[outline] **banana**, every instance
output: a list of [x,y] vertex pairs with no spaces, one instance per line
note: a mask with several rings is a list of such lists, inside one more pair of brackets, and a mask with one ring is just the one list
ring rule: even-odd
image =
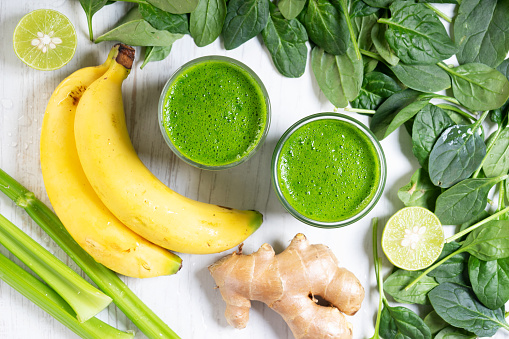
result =
[[181,265],[181,259],[168,251],[147,241],[121,223],[103,204],[88,182],[80,164],[75,144],[74,123],[76,108],[83,93],[92,82],[105,74],[120,46],[114,46],[106,62],[100,66],[81,69],[75,72],[61,82],[52,95],[46,109],[42,125],[40,149],[42,173],[48,196],[55,211],[70,234],[96,261],[123,275],[142,278],[173,274],[177,272]]
[[262,215],[256,211],[243,211],[195,201],[173,191],[156,178],[142,163],[132,145],[126,128],[121,89],[122,83],[129,74],[134,55],[134,50],[130,51],[126,45],[123,55],[114,60],[108,71],[88,88],[78,105],[75,123],[76,143],[80,160],[86,175],[99,197],[115,216],[134,231],[154,243],[171,250],[184,253],[203,254],[220,252],[231,248],[241,243],[262,224]]

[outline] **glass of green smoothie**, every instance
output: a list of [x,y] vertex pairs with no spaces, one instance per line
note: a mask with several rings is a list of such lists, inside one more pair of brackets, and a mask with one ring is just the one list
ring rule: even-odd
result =
[[271,114],[269,96],[261,80],[252,70],[239,61],[224,56],[207,56],[192,60],[178,69],[167,82],[161,94],[158,111],[159,123],[165,141],[176,155],[186,162],[200,169],[217,170],[226,169],[241,164],[250,158],[262,144],[268,132]]
[[335,113],[319,113],[307,117],[297,122],[284,133],[275,148],[272,159],[272,183],[279,200],[289,213],[302,222],[316,227],[331,228],[345,226],[353,223],[365,216],[377,203],[384,189],[386,177],[386,165],[384,153],[378,141],[368,128],[360,122],[346,115]]

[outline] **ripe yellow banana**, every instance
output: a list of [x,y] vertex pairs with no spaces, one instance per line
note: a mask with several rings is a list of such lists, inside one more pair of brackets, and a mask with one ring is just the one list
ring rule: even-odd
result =
[[123,275],[142,278],[173,274],[177,272],[181,265],[181,258],[139,236],[124,225],[106,208],[90,185],[82,169],[76,148],[74,133],[74,121],[77,104],[87,87],[107,71],[119,47],[115,46],[103,65],[78,70],[65,79],[55,90],[49,101],[43,120],[40,149],[42,173],[46,189],[53,208],[73,238],[98,262]]
[[167,187],[150,172],[139,159],[132,145],[126,128],[121,89],[122,83],[129,74],[132,61],[127,56],[134,58],[134,50],[129,54],[126,49],[125,56],[114,61],[105,75],[93,83],[86,91],[78,105],[75,124],[76,143],[80,160],[87,177],[100,198],[113,214],[134,231],[149,240],[161,246],[178,252],[199,254],[216,253],[229,249],[239,244],[255,231],[262,224],[262,215],[255,211],[243,211],[195,201],[180,195]]

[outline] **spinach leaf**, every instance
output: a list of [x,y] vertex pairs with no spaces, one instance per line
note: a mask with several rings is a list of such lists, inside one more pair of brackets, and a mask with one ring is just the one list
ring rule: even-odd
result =
[[449,4],[458,4],[458,0],[417,0],[418,2],[425,3],[432,3]]
[[455,125],[469,125],[473,122],[473,117],[471,118],[467,118],[468,114],[463,111],[459,108],[455,106],[447,104],[437,104],[437,106],[443,109],[446,113],[453,121]]
[[371,121],[370,127],[372,131],[379,140],[382,140],[394,131],[405,122],[412,118],[423,108],[429,103],[430,97],[410,89],[407,89],[403,91],[395,93],[390,97],[378,108]]
[[190,32],[197,46],[202,47],[210,44],[218,38],[222,30],[226,15],[226,0],[200,0],[198,5],[194,11],[190,14]]
[[387,25],[375,24],[372,29],[371,36],[374,45],[379,55],[389,64],[393,66],[397,65],[400,61],[399,59],[389,45],[385,37],[385,33],[387,29]]
[[281,13],[286,19],[290,20],[296,18],[302,11],[306,4],[307,0],[280,0],[278,3],[278,7]]
[[442,69],[436,65],[408,65],[401,62],[394,66],[389,65],[389,67],[399,80],[406,86],[415,90],[423,92],[437,92],[451,87],[451,81],[449,75]]
[[455,54],[457,48],[447,34],[445,28],[435,13],[423,4],[417,3],[417,4],[404,1],[396,1],[390,7],[392,15],[390,19],[380,19],[379,22],[390,25],[387,30],[385,36],[391,48],[404,63],[409,64],[433,64],[450,57]]
[[469,288],[452,283],[443,283],[432,290],[429,294],[429,298],[431,303],[438,315],[451,325],[472,332],[481,337],[485,337],[493,336],[500,327],[509,327],[505,321],[503,311],[500,309],[494,311],[487,308],[476,299],[474,294]]
[[459,230],[460,231],[462,231],[471,226],[485,219],[490,216],[490,212],[489,214],[487,211],[483,211],[470,220],[460,225]]
[[486,208],[487,204],[488,194],[490,190],[500,180],[499,176],[495,178],[480,179],[476,178],[463,180],[441,194],[437,199],[435,213],[442,223],[446,225],[455,225],[464,223],[472,219]]
[[346,53],[349,46],[351,44],[349,30],[344,13],[331,4],[328,0],[309,0],[308,7],[304,13],[302,21],[307,31],[309,38],[317,45],[330,54],[337,55],[342,55]]
[[486,223],[473,231],[468,235],[461,248],[463,251],[467,251],[472,255],[476,256],[479,259],[487,261],[501,259],[509,257],[509,221],[505,220],[494,220]]
[[264,29],[267,24],[269,17],[269,1],[265,0],[229,0],[227,7],[227,12],[223,29],[224,46],[228,50],[230,50],[238,47],[258,34]]
[[503,129],[500,133],[498,137],[493,144],[483,165],[483,170],[487,177],[494,177],[509,173],[509,126]]
[[262,31],[262,35],[264,43],[267,47],[272,57],[273,62],[280,73],[284,76],[294,78],[299,77],[304,73],[307,59],[307,48],[306,43],[308,39],[306,31],[303,25],[296,19],[286,20],[274,4],[270,3],[270,16],[267,25]]
[[429,158],[429,172],[431,181],[437,186],[445,188],[450,187],[458,182],[471,176],[480,165],[486,153],[486,146],[482,137],[478,131],[472,131],[472,125],[461,126],[455,125],[445,130],[440,136],[431,150]]
[[147,0],[147,2],[159,8],[164,11],[169,12],[173,14],[179,14],[190,13],[194,11],[198,4],[199,0]]
[[351,103],[352,107],[373,110],[377,109],[384,100],[397,92],[401,91],[401,89],[394,79],[380,72],[370,72],[365,75],[362,84],[359,94],[355,100]]
[[373,7],[384,8],[390,7],[389,6],[396,0],[364,0],[365,3]]
[[460,64],[479,62],[487,65],[491,67],[497,67],[504,59],[509,51],[509,0],[463,0],[460,5],[454,23],[454,38],[458,45],[459,50],[456,56]]
[[92,16],[105,6],[108,1],[109,0],[80,0],[80,3],[82,7],[85,12],[87,18],[87,22],[89,33],[89,38],[92,42],[93,40],[92,18]]
[[159,30],[166,30],[172,33],[176,33],[185,34],[189,33],[188,19],[186,14],[173,14],[162,10],[156,7],[149,4],[139,4],[139,10],[145,20],[151,24],[155,28]]
[[353,17],[358,17],[367,16],[375,13],[378,12],[379,8],[370,6],[367,4],[362,0],[353,0],[351,1],[350,2],[350,15],[353,19]]
[[373,26],[377,23],[378,18],[376,14],[371,14],[371,15],[359,17],[356,17],[351,20],[354,33],[358,42],[358,47],[365,50],[371,50],[373,46],[373,43],[371,38],[371,34]]
[[429,314],[425,316],[424,321],[424,323],[428,326],[430,330],[432,335],[434,335],[441,331],[443,329],[449,326],[450,325],[446,322],[433,310]]
[[383,286],[386,293],[392,296],[396,302],[414,304],[429,304],[427,293],[438,285],[434,278],[426,276],[408,290],[405,290],[405,287],[420,275],[423,271],[415,271],[397,270],[388,277],[384,282]]
[[474,334],[469,332],[462,329],[459,329],[452,326],[448,326],[442,330],[436,335],[434,339],[475,339],[478,337]]
[[[468,285],[468,280],[464,276],[464,275],[468,278],[466,271],[469,254],[464,252],[462,252],[455,255],[433,270],[427,275],[435,278],[438,283],[451,282],[455,282],[461,285]],[[449,243],[446,243],[437,261],[438,262],[451,254],[461,248],[460,244],[456,242]]]
[[103,41],[119,41],[125,44],[136,46],[161,46],[166,47],[171,45],[183,36],[182,34],[174,34],[164,30],[158,30],[153,27],[145,20],[141,18],[141,14],[136,6],[132,8],[120,22],[120,24],[108,32],[105,33],[96,39],[94,43],[99,43]]
[[342,108],[347,106],[349,101],[354,100],[359,93],[363,78],[363,65],[362,60],[358,60],[352,47],[348,48],[347,53],[343,55],[332,55],[327,53],[322,49],[317,46],[313,48],[311,55],[311,65],[316,79],[320,88],[329,101],[334,105]]
[[472,256],[471,256],[468,264],[470,281],[471,281],[474,292],[479,300],[487,307],[493,310],[503,307],[508,300],[509,302],[509,258],[488,261],[484,261]]
[[142,65],[141,64],[140,69],[144,68],[148,62],[159,61],[163,60],[169,55],[171,51],[172,45],[164,47],[162,46],[150,46],[146,47],[144,61]]
[[[509,98],[500,108],[496,109],[492,112],[490,117],[492,121],[501,126],[504,121],[504,119],[507,119],[509,110]],[[500,72],[509,80],[509,59],[505,59],[496,69]]]
[[431,104],[428,104],[422,109],[418,113],[415,118],[412,131],[412,143],[413,145],[412,149],[413,153],[421,165],[424,169],[428,169],[428,163],[429,155],[436,141],[443,131],[453,125],[454,123],[443,109]]
[[409,309],[404,307],[391,307],[386,304],[386,306],[382,311],[380,323],[380,336],[386,339],[431,339],[431,334],[429,329],[427,326],[419,316]]
[[432,183],[427,172],[420,167],[412,176],[409,183],[398,190],[398,198],[403,202],[405,206],[418,206],[426,208],[433,211],[435,207],[436,198],[441,194],[441,189]]
[[507,78],[498,71],[486,65],[478,63],[469,63],[451,69],[441,64],[438,64],[452,76],[452,87],[454,95],[459,102],[466,107],[473,110],[492,110],[501,107],[509,97],[509,82]]

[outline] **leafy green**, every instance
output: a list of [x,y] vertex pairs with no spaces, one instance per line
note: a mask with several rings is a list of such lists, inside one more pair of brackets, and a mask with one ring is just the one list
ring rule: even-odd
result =
[[462,329],[459,329],[452,326],[448,326],[442,330],[436,335],[434,339],[476,339],[477,337],[476,335]]
[[198,4],[199,0],[148,0],[146,1],[154,6],[159,8],[164,11],[175,14],[179,14],[190,13],[194,11]]
[[444,110],[432,104],[429,104],[422,108],[415,117],[412,132],[412,151],[419,162],[424,169],[428,169],[428,163],[429,155],[435,143],[444,130],[455,124],[454,123]]
[[509,257],[509,221],[505,220],[492,220],[477,228],[468,235],[462,246],[461,250],[466,251],[482,260],[488,261],[501,259]]
[[509,126],[503,129],[500,133],[498,137],[494,142],[492,148],[491,148],[483,165],[483,170],[487,177],[494,177],[509,173]]
[[[507,119],[509,110],[509,98],[501,107],[494,110],[491,115],[491,120],[496,123],[500,125]],[[509,80],[509,59],[505,59],[496,69],[500,72]]]
[[460,64],[479,62],[487,65],[491,67],[497,67],[505,58],[509,50],[509,0],[463,0],[460,5],[454,23],[454,38],[458,45],[459,50],[456,56]]
[[452,325],[472,332],[479,336],[485,337],[493,336],[500,327],[509,327],[505,321],[502,309],[494,310],[490,310],[483,305],[476,299],[474,294],[469,288],[452,283],[443,283],[432,290],[429,294],[429,298],[432,305],[439,316]]
[[82,7],[85,12],[87,18],[87,22],[89,33],[89,38],[92,42],[93,40],[92,18],[95,13],[96,13],[102,8],[105,6],[108,0],[80,0],[80,3]]
[[354,0],[350,1],[350,16],[353,17],[358,17],[367,16],[375,13],[378,12],[379,8],[370,6],[367,4],[362,0]]
[[445,28],[435,13],[423,4],[400,1],[396,1],[390,7],[392,16],[388,19],[381,19],[378,21],[389,25],[385,35],[388,43],[397,56],[406,64],[433,64],[450,57],[456,52],[456,47],[447,34]]
[[191,14],[189,23],[191,36],[192,36],[197,46],[202,47],[207,45],[215,41],[221,33],[226,16],[226,0],[200,0],[197,7]]
[[[346,53],[350,45],[350,39],[349,30],[344,13],[339,9],[334,6],[327,0],[309,0],[308,6],[304,13],[302,20],[310,40],[330,54],[337,55],[342,55]],[[340,108],[345,106],[336,106]]]
[[354,34],[358,43],[358,47],[365,50],[371,50],[373,46],[371,35],[372,30],[373,26],[377,24],[377,20],[378,18],[376,14],[372,14],[367,16],[357,17],[353,18],[351,21]]
[[305,70],[307,59],[307,48],[306,44],[308,37],[304,26],[296,19],[286,20],[274,4],[270,3],[270,16],[267,25],[262,32],[263,40],[271,55],[274,63],[279,72],[284,76],[293,78],[301,76]]
[[322,49],[317,46],[313,48],[311,55],[311,65],[316,79],[320,88],[329,101],[337,107],[346,107],[350,101],[355,99],[358,95],[360,90],[363,78],[363,65],[362,60],[357,59],[354,49],[349,47],[346,54],[335,56],[327,53]]
[[426,208],[433,211],[435,207],[436,198],[441,194],[441,189],[432,183],[427,172],[420,167],[412,176],[409,183],[398,190],[398,198],[407,206],[418,206]]
[[227,12],[222,32],[224,40],[224,45],[227,50],[230,50],[238,47],[258,34],[265,28],[269,19],[269,1],[265,0],[229,0],[227,7]]
[[434,335],[439,332],[443,329],[449,326],[448,325],[434,310],[427,314],[424,318],[424,323],[428,326],[430,330],[432,335]]
[[185,34],[189,33],[189,29],[188,18],[186,14],[172,14],[159,9],[149,4],[139,4],[139,10],[143,17],[150,25],[159,30],[166,30],[172,33],[181,34]]
[[450,187],[458,182],[471,176],[474,171],[479,167],[486,153],[486,146],[482,137],[471,125],[463,126],[455,125],[446,129],[440,136],[431,150],[429,158],[429,172],[431,181],[437,186],[446,188]]
[[397,92],[401,91],[400,86],[390,77],[380,72],[375,72],[365,74],[359,94],[355,100],[351,102],[352,107],[373,110],[377,109],[384,100]]
[[419,316],[407,308],[403,307],[391,307],[386,304],[382,312],[380,324],[380,335],[385,339],[431,339],[431,333],[428,327]]
[[408,290],[405,290],[405,287],[416,278],[418,277],[421,272],[415,271],[397,270],[388,277],[384,282],[384,291],[393,297],[395,301],[402,303],[419,304],[429,304],[427,293],[438,285],[434,278],[427,276],[422,279]]
[[389,45],[385,37],[385,33],[387,29],[387,25],[375,24],[372,29],[371,36],[374,45],[377,51],[382,58],[389,64],[393,66],[397,65],[400,60],[396,55]]
[[400,61],[397,65],[393,66],[389,65],[389,67],[399,80],[406,86],[415,90],[423,92],[437,92],[451,87],[451,81],[449,75],[442,69],[436,65],[408,65]]
[[281,13],[286,19],[290,20],[295,18],[301,13],[304,8],[306,4],[307,0],[280,0],[278,3],[278,7]]
[[170,53],[172,48],[172,45],[166,47],[160,46],[150,46],[146,47],[145,53],[145,57],[143,63],[140,67],[140,69],[143,69],[147,64],[147,63],[151,62],[164,60]]
[[[432,271],[428,273],[428,276],[435,278],[438,283],[453,282],[463,285],[467,285],[468,283],[466,278],[468,278],[466,271],[469,254],[462,252],[454,255]],[[445,244],[441,254],[437,260],[438,262],[447,257],[459,249],[462,246],[456,242],[451,242]]]
[[394,2],[396,0],[364,0],[364,2],[370,6],[374,7],[385,8],[386,8]]
[[509,258],[488,261],[484,261],[472,256],[471,256],[468,263],[469,275],[473,290],[479,300],[487,307],[493,310],[503,307],[508,300],[509,302]]

